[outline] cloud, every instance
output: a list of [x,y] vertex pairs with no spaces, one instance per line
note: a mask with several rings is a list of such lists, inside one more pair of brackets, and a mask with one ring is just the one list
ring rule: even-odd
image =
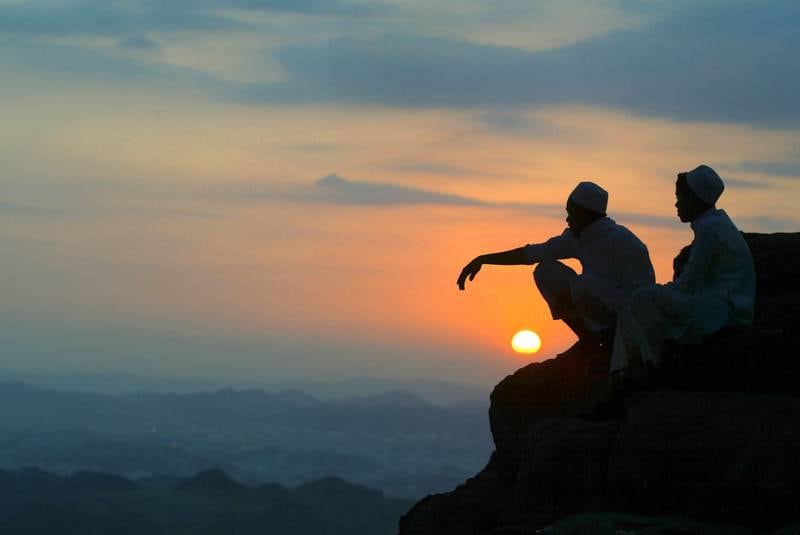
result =
[[117,47],[123,50],[131,50],[141,52],[155,52],[161,50],[161,47],[159,43],[143,35],[133,35],[121,40],[117,42]]
[[751,162],[743,162],[737,165],[738,169],[745,171],[781,177],[800,178],[800,162],[796,161],[780,161],[758,162],[753,161]]
[[32,35],[69,36],[87,35],[116,36],[145,31],[196,30],[227,30],[250,27],[245,22],[220,14],[225,10],[274,11],[313,15],[359,17],[388,13],[392,7],[381,4],[371,4],[332,0],[132,0],[125,1],[113,0],[33,0],[16,3],[0,3],[0,33]]
[[[265,10],[289,12],[303,14],[357,17],[388,13],[394,10],[388,4],[356,2],[337,0],[204,0],[199,3],[221,8],[238,8],[256,10]],[[183,5],[192,6],[197,4],[197,0],[185,0]]]
[[27,216],[46,216],[51,214],[46,210],[35,206],[10,202],[0,202],[0,215]]
[[436,162],[416,161],[396,161],[384,167],[392,171],[407,173],[432,175],[447,176],[462,178],[486,177],[497,178],[508,178],[512,175],[487,171],[460,166]]
[[339,204],[374,205],[389,205],[428,204],[474,206],[486,206],[485,202],[460,196],[435,192],[423,189],[388,183],[361,182],[349,180],[334,174],[330,174],[316,181],[312,199]]
[[[565,203],[546,203],[490,202],[474,198],[442,193],[420,188],[411,187],[390,183],[379,183],[350,180],[335,174],[331,174],[317,180],[312,187],[293,187],[280,191],[273,188],[268,191],[253,189],[251,185],[243,196],[256,199],[270,199],[289,202],[334,204],[358,206],[444,205],[474,207],[489,209],[518,210],[550,218],[565,219]],[[681,225],[676,217],[630,212],[615,212],[609,215],[622,224],[639,224],[644,226],[673,229],[679,229]],[[240,189],[235,196],[241,197],[244,193]]]
[[771,189],[774,187],[773,184],[761,181],[755,181],[736,179],[729,178],[725,178],[724,181],[726,188],[743,189]]
[[656,215],[631,212],[615,212],[610,215],[619,223],[623,225],[636,224],[649,227],[663,228],[667,229],[678,230],[682,228],[682,223],[674,216],[660,216]]
[[496,133],[508,135],[513,135],[534,136],[538,137],[547,136],[549,137],[562,136],[564,133],[551,123],[512,111],[494,110],[482,113],[476,117],[477,121],[485,127]]
[[117,47],[116,53],[107,53],[103,50],[62,44],[38,43],[25,40],[16,42],[12,39],[0,39],[0,68],[13,72],[36,70],[58,75],[62,79],[72,79],[82,83],[93,78],[103,84],[116,83],[132,84],[139,83],[144,84],[151,88],[163,85],[172,89],[178,87],[195,91],[204,91],[210,94],[225,94],[229,89],[229,84],[201,71],[185,67],[149,61],[140,61],[133,57],[123,57]]
[[[648,24],[612,32],[561,48],[533,51],[442,37],[410,35],[385,35],[374,37],[341,37],[322,42],[301,42],[277,49],[274,56],[287,80],[269,84],[231,83],[212,77],[184,81],[219,97],[255,103],[339,102],[417,108],[476,108],[484,114],[477,117],[488,128],[509,133],[552,135],[551,127],[517,116],[518,108],[566,104],[601,105],[676,120],[732,122],[789,128],[800,124],[800,55],[800,35],[793,22],[800,19],[800,2],[765,1],[757,4],[733,0],[706,4],[629,2],[624,4],[629,11],[647,13]],[[255,30],[245,19],[225,16],[231,9],[294,12],[308,15],[359,17],[393,12],[392,5],[357,2],[310,0],[177,0],[170,2],[143,0],[126,2],[90,0],[56,2],[52,0],[0,4],[0,33],[10,37],[7,54],[27,59],[25,46],[13,38],[18,35],[98,35],[115,37],[119,47],[140,51],[158,46],[151,34],[179,30]],[[86,55],[84,71],[101,74],[116,68],[107,57]],[[128,68],[141,70],[147,81],[168,75],[167,65],[157,69],[133,64]],[[50,48],[51,64],[58,64],[64,52]]]
[[0,4],[0,33],[32,35],[84,35],[117,36],[149,30],[217,30],[243,27],[243,24],[205,9],[183,9],[170,2],[120,2],[112,0],[79,0],[59,2],[34,0],[25,2]]
[[[675,230],[681,228],[681,224],[677,218],[673,216],[661,216],[650,214],[631,212],[621,212],[615,211],[607,214],[613,219],[620,224],[624,225],[635,224],[651,227],[664,228]],[[561,204],[516,203],[499,203],[488,206],[499,208],[506,208],[517,209],[535,213],[542,216],[563,219],[566,217],[565,206]]]
[[736,1],[672,9],[643,27],[620,30],[566,47],[535,52],[446,38],[394,35],[366,38],[342,37],[322,43],[290,45],[276,52],[276,58],[288,76],[288,83],[242,87],[240,98],[258,101],[333,101],[415,107],[507,107],[575,103],[616,107],[647,115],[694,121],[740,122],[774,126],[790,126],[800,124],[800,102],[795,98],[800,89],[800,34],[793,23],[800,18],[800,3],[775,1],[754,3]]
[[754,216],[752,217],[739,217],[736,222],[738,227],[745,232],[797,232],[800,228],[800,223],[797,219],[781,217],[765,216]]

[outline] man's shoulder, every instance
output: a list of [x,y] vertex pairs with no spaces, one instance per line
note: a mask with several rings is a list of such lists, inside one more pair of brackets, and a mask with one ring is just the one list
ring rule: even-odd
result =
[[701,220],[693,227],[696,237],[702,236],[707,239],[716,240],[729,240],[732,236],[739,237],[741,233],[731,219],[724,210],[716,209]]
[[614,240],[622,245],[634,246],[638,248],[640,247],[646,249],[646,246],[630,229],[611,220],[612,224],[609,229],[609,232]]

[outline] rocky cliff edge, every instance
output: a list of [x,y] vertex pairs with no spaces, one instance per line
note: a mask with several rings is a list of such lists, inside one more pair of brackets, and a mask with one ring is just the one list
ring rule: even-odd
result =
[[758,283],[755,324],[750,329],[728,329],[697,346],[675,346],[655,386],[625,396],[626,416],[619,421],[593,422],[576,418],[576,414],[588,407],[605,385],[606,373],[578,351],[524,367],[501,381],[491,394],[490,424],[496,448],[484,470],[452,491],[423,498],[400,521],[400,535],[453,535],[553,533],[761,533],[779,530],[781,534],[800,533],[800,359],[797,349],[800,335],[800,233],[745,234],[756,264]]

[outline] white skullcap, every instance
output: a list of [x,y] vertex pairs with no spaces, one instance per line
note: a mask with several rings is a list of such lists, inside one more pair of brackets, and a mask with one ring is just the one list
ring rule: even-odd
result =
[[724,189],[724,184],[722,180],[712,168],[706,165],[701,165],[686,173],[687,184],[694,194],[707,204],[713,206],[721,195]]
[[600,214],[606,214],[608,199],[608,194],[603,188],[592,182],[583,181],[579,183],[572,192],[569,197],[570,200],[579,205]]

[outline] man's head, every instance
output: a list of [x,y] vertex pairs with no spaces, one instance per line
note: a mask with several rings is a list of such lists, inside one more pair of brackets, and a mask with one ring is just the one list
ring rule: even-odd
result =
[[567,213],[566,221],[570,229],[575,236],[579,237],[582,231],[589,225],[600,218],[605,217],[606,213],[608,198],[608,193],[602,188],[596,184],[591,182],[582,182],[577,185],[568,198],[566,207]]
[[679,173],[676,183],[676,206],[679,219],[683,222],[692,222],[699,216],[714,206],[724,189],[724,185],[721,179],[713,169],[705,165],[701,165],[691,171]]

